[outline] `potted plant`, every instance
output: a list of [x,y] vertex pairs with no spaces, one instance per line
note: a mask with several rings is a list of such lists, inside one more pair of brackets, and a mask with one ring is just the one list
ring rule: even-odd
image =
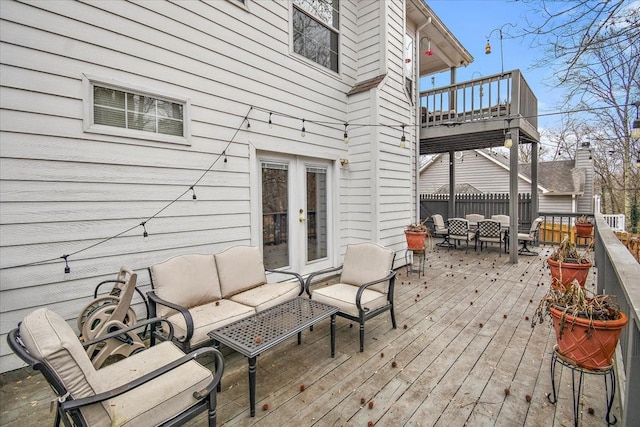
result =
[[582,215],[576,219],[575,227],[576,231],[576,236],[581,237],[591,237],[592,235],[594,225],[586,215]]
[[563,290],[551,287],[541,300],[534,314],[531,324],[532,328],[538,323],[543,323],[544,316],[548,314],[552,319],[557,341],[557,350],[562,356],[571,360],[577,365],[586,369],[595,370],[607,368],[611,366],[613,356],[622,330],[628,321],[628,317],[620,309],[612,295],[596,295],[583,288],[575,280],[569,287]]
[[586,282],[587,277],[592,264],[587,254],[589,250],[590,246],[583,252],[579,252],[573,242],[569,239],[569,235],[565,235],[560,244],[547,260],[549,266],[552,279],[551,285],[560,289],[568,288],[573,281],[577,280],[580,286],[584,287]]
[[424,223],[426,220],[408,225],[404,231],[407,243],[408,250],[423,250],[426,246],[426,241],[427,237],[431,238],[430,230]]

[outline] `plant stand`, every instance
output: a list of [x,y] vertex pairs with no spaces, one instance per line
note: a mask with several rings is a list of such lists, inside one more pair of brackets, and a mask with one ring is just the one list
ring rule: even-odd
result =
[[555,382],[555,376],[556,364],[559,363],[563,366],[568,367],[571,371],[573,399],[574,426],[579,427],[580,398],[584,374],[599,375],[604,377],[605,387],[605,395],[607,406],[607,410],[605,418],[607,425],[612,425],[616,424],[617,420],[616,416],[611,413],[616,389],[615,374],[613,365],[601,369],[595,370],[586,369],[578,366],[571,360],[562,356],[558,351],[557,345],[555,345],[551,360],[551,377],[552,393],[547,393],[546,397],[551,404],[557,403],[558,391]]
[[[405,251],[405,263],[407,270],[408,277],[411,273],[416,272],[418,273],[418,278],[420,278],[422,273],[424,276],[424,267],[426,256],[426,247],[420,249],[410,249],[410,248]],[[414,262],[417,257],[418,263],[418,268],[414,270]],[[409,254],[411,251],[411,259]]]

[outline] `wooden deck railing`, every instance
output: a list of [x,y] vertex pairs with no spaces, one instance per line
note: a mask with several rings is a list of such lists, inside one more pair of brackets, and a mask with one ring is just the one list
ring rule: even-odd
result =
[[629,316],[629,322],[623,330],[621,335],[616,367],[619,384],[619,389],[622,405],[622,420],[621,427],[640,426],[640,407],[637,403],[637,397],[640,393],[640,265],[616,236],[602,215],[598,213],[596,217],[595,238],[595,264],[597,268],[597,290],[599,294],[605,293],[615,295],[621,308]]
[[420,92],[420,104],[422,111],[421,120],[424,126],[428,127],[452,123],[466,122],[514,116],[525,117],[533,127],[537,129],[537,99],[519,70],[514,70],[507,72]]

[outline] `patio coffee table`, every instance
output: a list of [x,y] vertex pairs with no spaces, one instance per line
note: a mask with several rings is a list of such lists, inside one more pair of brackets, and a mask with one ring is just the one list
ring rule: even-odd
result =
[[221,343],[226,345],[248,358],[250,410],[251,417],[255,417],[255,388],[256,360],[257,356],[283,342],[296,334],[298,335],[298,344],[301,344],[302,331],[329,317],[331,321],[330,329],[331,341],[331,357],[335,357],[335,318],[339,308],[301,297],[285,302],[207,333],[217,345]]

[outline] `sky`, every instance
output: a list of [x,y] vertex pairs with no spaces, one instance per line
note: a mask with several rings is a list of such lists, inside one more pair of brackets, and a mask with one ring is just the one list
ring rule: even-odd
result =
[[[562,97],[562,89],[549,87],[545,82],[549,82],[551,77],[549,69],[534,68],[534,63],[543,56],[543,50],[530,48],[528,40],[509,38],[508,33],[514,34],[518,29],[522,30],[526,24],[523,18],[532,6],[517,1],[495,0],[427,0],[427,3],[445,25],[474,58],[472,64],[457,69],[457,81],[464,81],[483,76],[501,73],[500,38],[497,30],[490,37],[492,54],[485,54],[486,37],[493,30],[503,27],[503,58],[505,72],[518,68],[538,99],[538,114],[558,111],[557,106]],[[539,119],[539,128],[553,127],[560,117],[542,115]],[[435,87],[449,85],[449,72],[436,76]],[[516,29],[510,28],[509,23],[516,25]]]

